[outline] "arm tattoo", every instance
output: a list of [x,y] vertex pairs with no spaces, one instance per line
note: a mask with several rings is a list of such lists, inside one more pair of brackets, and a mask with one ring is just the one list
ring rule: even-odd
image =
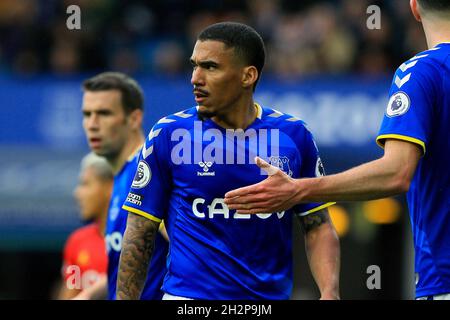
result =
[[304,216],[300,216],[300,221],[303,231],[304,229],[305,234],[325,223],[329,222],[329,216],[327,212],[328,211],[321,210],[320,211]]
[[148,267],[153,252],[155,236],[158,231],[159,223],[153,221],[138,215],[129,212],[127,222],[127,226],[123,240],[122,251],[120,257],[117,285],[117,299],[139,299],[146,279]]

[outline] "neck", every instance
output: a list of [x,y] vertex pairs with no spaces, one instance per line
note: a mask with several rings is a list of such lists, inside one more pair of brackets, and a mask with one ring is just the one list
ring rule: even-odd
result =
[[236,103],[231,107],[227,108],[226,112],[224,114],[220,114],[211,118],[216,124],[224,128],[229,129],[246,129],[249,125],[255,121],[257,114],[257,110],[254,102],[252,96],[250,99],[246,99],[243,103]]
[[141,131],[131,135],[118,155],[114,157],[108,158],[107,159],[113,170],[114,175],[117,174],[128,160],[128,158],[134,154],[143,144],[145,139]]
[[427,41],[428,48],[432,48],[441,43],[450,43],[450,21],[445,20],[443,17],[437,17],[433,16],[428,19],[422,19],[422,22],[426,37]]

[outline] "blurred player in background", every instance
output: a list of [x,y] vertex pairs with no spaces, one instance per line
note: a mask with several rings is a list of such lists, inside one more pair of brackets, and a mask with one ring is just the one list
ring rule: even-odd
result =
[[[138,155],[144,141],[142,129],[143,109],[143,95],[142,90],[136,81],[122,73],[106,72],[84,81],[83,86],[84,93],[82,110],[83,114],[83,125],[90,149],[98,155],[105,157],[112,167],[114,174],[114,185],[106,225],[106,243],[108,255],[108,299],[115,299],[118,266],[120,254],[122,247],[122,239],[125,231],[128,212],[120,208],[126,198],[136,170]],[[165,266],[168,247],[167,242],[159,232],[156,238],[155,254],[149,267],[148,276],[141,299],[161,299],[162,295],[161,286],[166,270]],[[105,291],[100,286],[97,291]]]
[[[228,190],[261,180],[260,170],[248,161],[234,161],[243,152],[244,156],[257,151],[252,143],[227,137],[241,132],[251,139],[260,134],[268,134],[266,142],[260,141],[271,153],[272,159],[293,176],[315,176],[320,159],[311,134],[300,120],[260,106],[253,101],[253,94],[264,64],[265,52],[263,40],[253,29],[243,24],[227,22],[211,25],[199,34],[190,60],[193,67],[191,82],[197,106],[163,118],[152,128],[140,155],[139,167],[124,208],[130,211],[120,263],[117,295],[117,299],[138,299],[143,288],[148,261],[152,256],[154,238],[161,220],[165,220],[171,244],[168,272],[164,281],[164,299],[289,299],[292,288],[292,212],[297,214],[305,231],[306,249],[310,267],[323,299],[339,299],[339,242],[326,208],[329,204],[318,203],[298,206],[292,211],[254,216],[242,216],[228,211],[221,198]],[[214,135],[213,144],[205,137],[209,134]],[[271,151],[279,147],[279,153]]]
[[377,140],[378,144],[384,148],[384,157],[339,174],[313,179],[294,180],[263,161],[258,160],[258,164],[270,171],[272,175],[262,183],[236,190],[227,194],[225,201],[230,208],[237,209],[242,213],[270,212],[287,209],[301,202],[316,201],[341,201],[367,200],[391,196],[407,192],[407,196],[415,248],[416,299],[443,299],[450,300],[450,171],[448,167],[450,157],[450,0],[411,0],[410,4],[414,17],[423,24],[429,50],[418,54],[401,65],[396,71],[389,94],[390,98]]
[[83,221],[92,221],[92,223],[78,229],[72,233],[68,239],[64,248],[63,275],[64,280],[59,291],[58,299],[71,299],[81,292],[89,290],[93,285],[106,284],[107,260],[104,238],[104,232],[107,214],[113,183],[113,174],[110,166],[105,159],[91,153],[84,157],[81,163],[79,182],[74,194],[80,209],[81,217]]

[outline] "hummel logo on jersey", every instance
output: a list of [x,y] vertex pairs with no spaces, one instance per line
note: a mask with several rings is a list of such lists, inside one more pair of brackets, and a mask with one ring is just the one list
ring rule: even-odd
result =
[[208,172],[210,167],[212,166],[212,162],[200,162],[198,163],[200,167],[202,167],[204,172]]
[[203,168],[203,172],[197,172],[197,176],[215,176],[215,172],[214,171],[210,172],[209,169],[213,164],[213,162],[205,162],[201,161],[197,164],[202,168]]

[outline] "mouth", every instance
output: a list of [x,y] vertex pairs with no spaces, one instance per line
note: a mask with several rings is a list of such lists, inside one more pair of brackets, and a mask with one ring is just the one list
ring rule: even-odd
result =
[[195,99],[196,102],[199,103],[203,102],[208,96],[208,93],[206,91],[200,90],[199,91],[198,89],[193,91]]
[[99,138],[90,138],[89,141],[89,143],[92,148],[96,148],[100,147],[102,140]]

